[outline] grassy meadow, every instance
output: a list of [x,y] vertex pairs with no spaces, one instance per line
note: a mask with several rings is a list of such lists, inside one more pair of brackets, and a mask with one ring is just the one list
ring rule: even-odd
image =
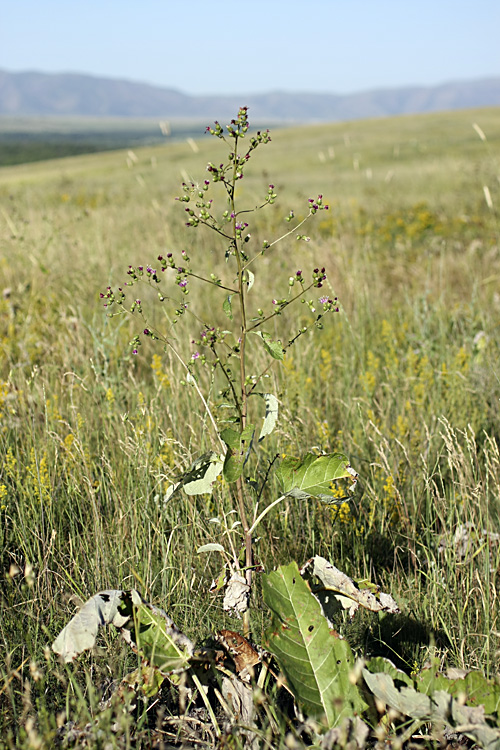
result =
[[38,117],[8,116],[2,115],[0,119],[0,167],[97,152],[163,144],[167,141],[174,141],[198,135],[203,125],[199,123],[178,120],[158,122],[158,119],[146,118],[142,119],[119,117],[110,118],[65,116],[57,117],[46,116]]
[[[445,667],[482,669],[490,677],[500,670],[500,245],[500,109],[480,110],[273,130],[272,143],[257,151],[239,188],[249,208],[261,203],[270,182],[276,186],[277,202],[247,219],[256,247],[287,232],[286,215],[305,213],[308,198],[321,194],[330,206],[307,223],[308,244],[286,237],[255,268],[259,306],[287,293],[288,277],[301,267],[325,266],[330,283],[326,293],[339,298],[340,311],[312,336],[302,336],[271,375],[282,404],[278,426],[269,441],[268,454],[344,451],[360,475],[355,501],[338,513],[323,505],[287,500],[270,513],[260,527],[259,557],[266,570],[295,558],[299,564],[320,553],[353,578],[370,578],[396,599],[403,614],[391,620],[367,616],[340,625],[358,654],[384,654],[408,671],[420,669],[433,649]],[[238,621],[223,612],[221,599],[207,592],[221,565],[215,555],[196,555],[198,546],[219,538],[209,519],[233,507],[222,487],[209,496],[163,498],[167,487],[211,444],[206,414],[172,356],[148,340],[134,357],[128,343],[138,330],[133,317],[108,317],[98,293],[127,281],[127,266],[153,263],[159,254],[184,249],[211,273],[225,274],[224,246],[202,229],[186,229],[182,204],[175,201],[182,181],[203,182],[206,162],[223,160],[221,143],[202,133],[193,141],[0,168],[0,545],[2,552],[0,614],[0,747],[53,748],[57,732],[69,719],[85,726],[115,683],[134,667],[134,657],[111,631],[99,635],[99,649],[63,668],[48,647],[82,602],[101,590],[137,588],[148,600],[164,608],[184,633],[200,641],[220,628],[239,629]],[[150,747],[146,715],[139,735],[130,722],[121,737],[112,731],[113,717],[103,717],[101,747],[131,747]],[[191,288],[195,313],[223,326],[222,298]],[[200,323],[185,315],[175,329],[177,349],[189,360]],[[257,592],[252,614],[253,639],[260,644],[270,617]],[[275,328],[281,337],[303,324],[303,305]],[[261,503],[270,503],[280,490],[271,482]],[[260,350],[250,352],[258,372]]]

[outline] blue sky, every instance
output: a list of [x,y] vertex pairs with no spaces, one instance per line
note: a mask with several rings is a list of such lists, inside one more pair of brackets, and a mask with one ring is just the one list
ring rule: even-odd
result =
[[78,72],[139,81],[174,88],[190,94],[236,94],[280,90],[341,93],[418,84],[430,85],[455,80],[500,76],[500,1],[491,0],[224,0],[4,0],[0,14],[0,68],[12,71]]

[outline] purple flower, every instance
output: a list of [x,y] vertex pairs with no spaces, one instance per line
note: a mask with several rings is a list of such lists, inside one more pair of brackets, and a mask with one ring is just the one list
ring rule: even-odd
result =
[[188,282],[187,281],[186,279],[185,279],[181,281],[178,284],[181,288],[185,288],[186,287]]

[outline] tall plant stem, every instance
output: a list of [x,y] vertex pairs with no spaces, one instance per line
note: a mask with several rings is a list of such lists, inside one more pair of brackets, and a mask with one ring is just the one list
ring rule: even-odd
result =
[[[237,177],[237,157],[238,138],[236,137],[234,146],[234,160],[233,173],[228,192],[233,220],[233,247],[237,265],[238,295],[240,305],[241,323],[241,329],[239,355],[240,375],[241,421],[240,429],[245,430],[247,418],[246,354],[246,341],[247,329],[244,272],[244,266],[238,243],[238,236],[236,224],[235,188]],[[238,477],[236,488],[240,518],[244,532],[245,544],[245,579],[251,593],[253,559],[252,550],[252,536],[250,532],[245,503],[245,490],[242,477]],[[250,626],[249,609],[243,613],[243,629],[245,637],[250,637]]]

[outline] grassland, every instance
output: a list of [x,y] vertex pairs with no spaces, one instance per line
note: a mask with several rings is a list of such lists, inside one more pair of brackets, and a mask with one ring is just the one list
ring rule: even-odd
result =
[[[340,516],[323,507],[290,501],[271,512],[263,525],[259,553],[266,568],[321,553],[354,578],[369,577],[397,599],[404,615],[390,623],[366,617],[355,626],[342,625],[358,653],[384,653],[409,670],[422,667],[433,643],[445,665],[499,673],[500,509],[500,249],[500,111],[490,110],[325,125],[274,132],[272,143],[257,153],[241,189],[242,198],[254,207],[274,182],[279,202],[249,221],[256,242],[286,233],[284,218],[293,207],[299,217],[309,197],[322,193],[331,207],[308,225],[309,244],[284,240],[262,265],[255,282],[264,303],[285,288],[290,273],[312,263],[327,268],[331,293],[340,298],[340,312],[312,339],[301,338],[273,376],[283,404],[271,450],[300,454],[306,449],[346,452],[361,476],[355,504]],[[118,640],[105,633],[100,651],[63,670],[46,648],[74,612],[76,603],[105,588],[135,588],[168,611],[181,629],[196,640],[221,627],[239,628],[207,590],[217,570],[217,560],[195,554],[198,545],[217,538],[210,517],[231,505],[223,494],[162,504],[166,486],[206,447],[205,415],[168,355],[151,343],[134,358],[127,343],[136,331],[129,318],[107,318],[98,293],[125,280],[128,264],[146,264],[170,249],[186,249],[216,274],[225,272],[223,251],[210,236],[185,230],[183,210],[174,199],[183,180],[203,181],[207,160],[218,161],[218,142],[203,134],[195,142],[61,159],[0,169],[0,345],[0,538],[2,554],[0,593],[0,746],[52,747],[57,727],[71,718],[86,723],[106,689],[130,670],[130,661]],[[184,318],[176,330],[179,348],[188,359],[197,325]],[[255,640],[260,640],[269,615],[257,603],[252,623]],[[198,302],[200,313],[213,303],[203,293]],[[214,318],[223,321],[219,302],[214,302]],[[122,746],[110,729],[109,747]]]
[[196,135],[202,130],[201,124],[194,121],[185,121],[159,122],[157,118],[140,118],[62,117],[28,117],[0,116],[0,167],[11,165],[104,151],[158,145]]

